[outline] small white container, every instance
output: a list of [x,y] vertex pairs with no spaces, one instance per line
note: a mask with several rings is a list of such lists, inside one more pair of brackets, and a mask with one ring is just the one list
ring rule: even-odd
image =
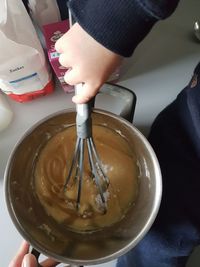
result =
[[10,123],[12,119],[13,115],[13,114],[12,110],[11,110],[9,105],[5,98],[1,93],[0,96],[0,131],[1,131],[7,127]]

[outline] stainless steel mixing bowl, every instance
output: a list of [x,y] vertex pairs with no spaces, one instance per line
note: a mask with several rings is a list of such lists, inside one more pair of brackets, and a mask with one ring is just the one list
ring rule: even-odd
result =
[[95,109],[92,116],[94,124],[102,124],[112,129],[116,129],[124,135],[135,154],[138,162],[139,170],[139,194],[135,205],[131,207],[124,219],[118,223],[97,232],[86,234],[80,234],[72,232],[68,230],[60,224],[56,223],[51,217],[47,216],[34,191],[34,172],[35,164],[40,149],[44,146],[51,136],[75,122],[75,114],[74,110],[64,110],[48,117],[39,122],[30,129],[25,134],[16,145],[8,161],[5,173],[5,191],[7,206],[11,217],[16,227],[23,237],[37,250],[43,254],[64,263],[70,263],[78,265],[85,265],[96,264],[109,261],[114,259],[125,253],[135,246],[144,236],[150,228],[157,214],[160,204],[162,189],[161,175],[158,162],[153,150],[146,139],[133,125],[117,115],[104,111]]

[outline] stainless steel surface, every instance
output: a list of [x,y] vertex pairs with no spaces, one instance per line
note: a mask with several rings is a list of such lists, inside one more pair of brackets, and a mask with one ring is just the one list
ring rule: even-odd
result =
[[194,32],[196,37],[200,42],[200,22],[198,21],[197,20],[194,24]]
[[[88,234],[80,234],[69,231],[60,224],[55,223],[44,211],[41,205],[37,199],[34,192],[34,168],[38,153],[48,140],[49,136],[70,125],[75,123],[75,112],[72,110],[65,110],[47,117],[28,130],[22,138],[16,145],[8,161],[5,173],[5,190],[7,206],[11,217],[16,227],[23,237],[31,243],[34,248],[45,255],[64,263],[69,263],[79,265],[86,265],[102,263],[115,259],[132,248],[140,241],[150,228],[157,214],[160,203],[162,188],[160,169],[155,155],[151,147],[143,135],[131,124],[122,118],[111,113],[96,109],[92,116],[95,124],[103,124],[112,129],[116,129],[122,133],[126,138],[130,146],[134,151],[136,156],[140,172],[139,179],[140,182],[138,198],[135,205],[131,208],[123,220],[115,224],[100,231]],[[46,226],[46,229],[51,229],[50,233],[43,230],[42,226]]]

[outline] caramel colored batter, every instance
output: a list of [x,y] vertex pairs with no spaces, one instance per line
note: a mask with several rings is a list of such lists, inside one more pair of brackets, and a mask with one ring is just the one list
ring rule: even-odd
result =
[[59,223],[63,223],[67,227],[74,231],[94,231],[113,224],[121,220],[125,215],[127,211],[136,199],[138,191],[138,177],[136,161],[133,153],[130,149],[126,139],[116,132],[103,126],[94,125],[93,128],[93,137],[99,156],[102,161],[103,168],[110,181],[109,187],[104,186],[104,195],[107,202],[107,211],[104,215],[102,212],[101,199],[96,186],[93,180],[86,151],[84,159],[84,171],[81,195],[81,203],[79,212],[76,210],[77,184],[75,180],[71,179],[66,191],[63,190],[64,185],[74,153],[76,138],[75,127],[70,127],[57,134],[50,139],[39,155],[35,171],[35,189],[38,197],[47,214],[52,217]]

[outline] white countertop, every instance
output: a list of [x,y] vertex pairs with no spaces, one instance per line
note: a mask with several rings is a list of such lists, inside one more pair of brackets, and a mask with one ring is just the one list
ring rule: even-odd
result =
[[[174,14],[168,19],[159,23],[154,28],[148,36],[136,50],[132,58],[126,60],[123,66],[120,80],[118,83],[134,91],[137,96],[136,113],[135,111],[134,123],[144,134],[148,133],[150,125],[155,117],[165,106],[171,102],[190,79],[194,68],[200,58],[200,43],[194,39],[192,30],[194,21],[200,18],[200,0],[183,0]],[[3,179],[4,171],[8,157],[14,145],[24,132],[27,129],[40,119],[53,112],[74,106],[71,102],[71,95],[67,95],[58,87],[53,94],[27,103],[21,104],[10,100],[9,102],[14,114],[14,118],[8,128],[0,133],[0,232],[0,266],[7,267],[10,260],[16,251],[21,241],[21,237],[13,225],[8,215],[4,199],[3,184]],[[113,266],[114,264],[109,263],[100,266]]]

